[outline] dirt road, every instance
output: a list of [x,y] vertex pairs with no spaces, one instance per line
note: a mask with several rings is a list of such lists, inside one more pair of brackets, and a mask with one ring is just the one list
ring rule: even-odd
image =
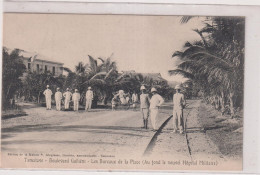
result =
[[[54,110],[48,111],[44,108],[26,104],[23,107],[26,116],[2,119],[2,153],[6,154],[11,153],[20,153],[49,154],[58,155],[64,157],[74,156],[78,154],[91,156],[101,158],[111,157],[115,159],[121,157],[126,158],[143,158],[151,160],[158,160],[158,164],[162,160],[169,160],[167,167],[165,164],[165,169],[183,168],[188,169],[193,169],[193,166],[202,166],[201,169],[207,169],[210,165],[213,170],[220,163],[225,169],[226,159],[207,135],[199,121],[198,111],[201,104],[200,100],[188,100],[188,107],[184,110],[184,114],[187,127],[186,134],[172,133],[173,120],[169,120],[165,127],[159,132],[154,144],[149,155],[144,155],[144,152],[155,133],[151,129],[150,121],[148,130],[141,128],[143,122],[139,111],[130,110],[122,110],[112,111],[109,109],[94,109],[90,112],[58,111]],[[166,103],[160,110],[158,124],[161,125],[172,113],[172,103]],[[142,169],[146,167],[135,165],[126,168]],[[160,169],[162,165],[153,165],[153,169]],[[242,165],[242,160],[234,165]]]

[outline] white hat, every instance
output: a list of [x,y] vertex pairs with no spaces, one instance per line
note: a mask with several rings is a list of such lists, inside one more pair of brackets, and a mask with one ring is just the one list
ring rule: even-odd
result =
[[89,90],[93,88],[89,87],[88,87]]
[[78,89],[75,89],[75,91],[78,91]]
[[69,89],[70,88],[65,89],[68,91]]
[[180,85],[176,85],[175,88],[176,89],[181,89]]
[[49,86],[50,85],[45,86],[48,88]]
[[151,90],[151,92],[157,92],[156,88],[153,87]]
[[58,86],[57,90],[61,89],[59,88]]
[[145,86],[142,85],[140,89],[141,90],[145,90],[146,89]]

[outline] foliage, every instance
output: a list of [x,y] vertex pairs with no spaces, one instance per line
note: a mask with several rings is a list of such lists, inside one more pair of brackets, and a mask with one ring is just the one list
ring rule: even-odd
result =
[[[235,114],[235,108],[242,108],[243,94],[244,70],[244,45],[245,23],[245,18],[225,17],[207,17],[205,21],[204,20],[205,26],[201,29],[193,30],[200,35],[202,41],[190,42],[186,42],[183,51],[177,51],[173,54],[173,58],[177,58],[182,60],[177,69],[168,71],[171,75],[180,74],[192,80],[195,87],[199,87],[204,98],[211,104],[215,105],[216,109],[220,109],[223,113],[226,105],[229,105],[230,113],[233,117]],[[186,17],[181,21],[185,23],[192,18]]]
[[20,51],[19,49],[15,49],[9,54],[7,49],[5,48],[3,48],[3,60],[2,64],[3,64],[2,70],[3,74],[2,81],[2,98],[3,108],[5,108],[9,107],[10,103],[10,99],[13,99],[16,92],[21,86],[22,88],[22,83],[20,78],[21,78],[26,69],[26,68],[21,59],[19,56]]

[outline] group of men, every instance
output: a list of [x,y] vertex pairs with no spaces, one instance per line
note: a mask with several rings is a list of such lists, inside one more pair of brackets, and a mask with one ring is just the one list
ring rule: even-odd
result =
[[[146,90],[145,86],[141,86],[140,91],[141,89],[140,102],[140,108],[143,118],[143,122],[144,126],[143,127],[147,129],[148,122],[148,118],[150,115],[151,119],[151,122],[153,130],[154,131],[158,130],[157,122],[157,118],[159,113],[159,109],[162,104],[164,103],[164,99],[158,94],[156,88],[152,88],[151,91],[152,95],[151,100]],[[181,88],[178,84],[175,88],[176,92],[173,97],[173,132],[176,133],[178,129],[181,134],[182,134],[184,129],[183,112],[183,108],[184,110],[186,104],[185,100],[184,95],[180,92]]]
[[[64,96],[64,109],[67,110],[70,108],[70,102],[73,101],[73,107],[74,111],[78,111],[79,109],[79,102],[81,97],[79,92],[78,89],[75,89],[73,95],[70,91],[68,87],[66,90],[67,91],[62,94],[62,93],[60,90],[60,88],[57,88],[54,96],[55,98],[56,106],[56,110],[60,111],[61,109],[61,102]],[[88,89],[85,96],[86,103],[85,110],[88,111],[91,109],[93,97],[93,92],[91,87],[88,87]],[[42,93],[45,95],[46,103],[46,108],[47,110],[51,110],[51,106],[52,92],[49,88],[51,86],[47,85],[46,90]]]
[[[151,88],[152,97],[150,98],[146,90],[145,86],[141,86],[140,91],[141,89],[140,102],[140,109],[142,114],[143,120],[143,127],[147,129],[148,125],[148,117],[151,116],[151,122],[153,130],[154,131],[158,130],[157,122],[157,118],[159,113],[159,109],[164,102],[164,100],[161,95],[159,95],[156,88]],[[177,92],[173,96],[173,132],[176,133],[178,129],[180,133],[183,133],[184,127],[183,114],[183,110],[186,104],[184,95],[180,92],[181,88],[178,84],[175,88]],[[65,110],[68,110],[71,99],[72,99],[74,107],[74,111],[78,111],[79,108],[80,94],[76,88],[73,94],[69,91],[69,88],[67,88],[65,93],[61,94],[60,88],[57,88],[55,95],[56,108],[59,112],[61,109],[61,101],[64,96],[64,106]],[[86,106],[84,110],[89,111],[91,108],[93,97],[93,90],[89,86],[85,96],[86,102]],[[47,85],[47,89],[43,93],[46,99],[46,106],[47,110],[51,110],[51,100],[52,92],[49,88],[49,85]],[[138,95],[134,92],[132,96],[133,105],[134,109],[138,100]],[[127,101],[124,97],[124,93],[119,90],[119,95],[120,101],[126,103],[125,101]],[[112,111],[114,103],[112,98]]]

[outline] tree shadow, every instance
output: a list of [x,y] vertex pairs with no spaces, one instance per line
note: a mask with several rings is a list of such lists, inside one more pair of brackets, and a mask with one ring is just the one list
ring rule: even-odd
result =
[[2,116],[2,120],[7,120],[8,119],[20,117],[27,116],[29,115],[25,113],[18,113],[20,114],[16,114],[4,115]]
[[149,132],[149,130],[145,130],[141,128],[137,127],[132,127],[112,126],[100,126],[82,125],[78,125],[58,126],[53,126],[49,124],[45,124],[47,125],[25,125],[17,126],[9,128],[3,128],[2,131],[3,134],[12,133],[31,132],[73,132],[90,133],[109,134],[122,135],[131,136],[142,137],[146,137],[145,135],[132,133],[133,131],[138,132]]

